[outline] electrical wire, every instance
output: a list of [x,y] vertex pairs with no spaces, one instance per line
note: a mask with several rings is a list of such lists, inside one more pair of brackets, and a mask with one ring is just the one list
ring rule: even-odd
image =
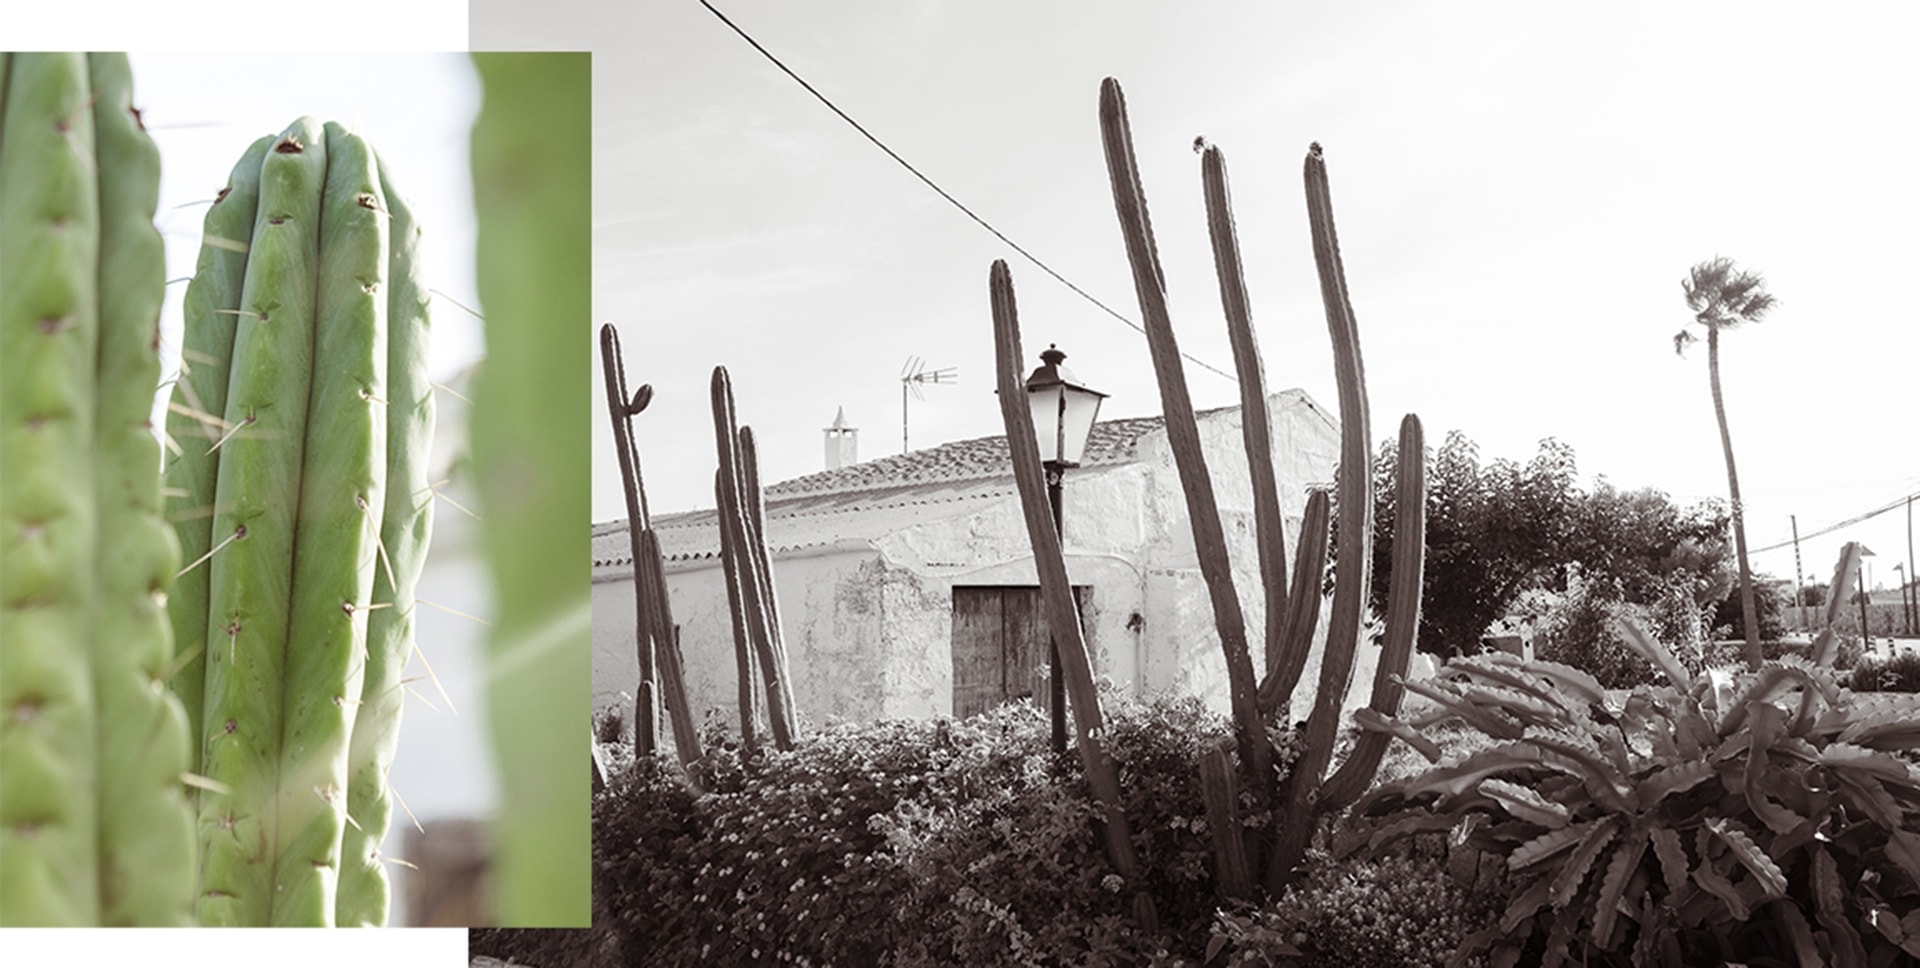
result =
[[[814,87],[707,0],[699,0],[700,4],[769,61],[888,156],[945,200],[1038,268],[1113,318],[1145,336],[1143,327],[1090,294],[1017,243],[932,180]],[[1236,377],[1205,361],[1183,351],[1181,356],[1201,367],[1237,384]]]
[[[1905,505],[1910,501],[1920,499],[1920,491],[1897,499],[1883,506],[1818,530],[1799,536],[1799,540],[1805,540],[1826,535],[1872,518]],[[1749,551],[1750,555],[1792,546],[1795,542],[1792,539]]]

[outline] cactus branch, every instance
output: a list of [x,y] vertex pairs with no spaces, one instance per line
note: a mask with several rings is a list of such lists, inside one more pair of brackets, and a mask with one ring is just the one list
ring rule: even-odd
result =
[[1151,900],[1142,889],[1140,867],[1122,802],[1117,768],[1104,747],[1101,732],[1102,717],[1085,642],[1047,496],[1039,450],[1021,378],[1022,349],[1011,273],[1003,260],[995,260],[990,271],[990,292],[996,350],[997,391],[1022,507],[1041,588],[1042,601],[1060,660],[1074,720],[1076,741],[1091,791],[1102,809],[1102,831],[1110,864],[1135,889],[1134,914],[1146,931],[1156,931],[1157,915]]
[[[1226,663],[1238,749],[1256,795],[1263,797],[1271,776],[1272,754],[1258,713],[1257,688],[1223,530],[1168,310],[1165,285],[1132,145],[1123,95],[1119,83],[1110,77],[1102,84],[1100,120],[1111,184],[1145,324],[1166,419],[1165,424],[1188,509],[1200,567],[1207,587]],[[1264,412],[1264,398],[1256,405]]]
[[1283,519],[1279,505],[1265,377],[1254,329],[1232,212],[1224,154],[1218,146],[1208,146],[1202,155],[1202,173],[1210,236],[1240,391],[1242,431],[1252,489],[1255,533],[1264,600],[1266,666],[1276,668],[1284,651],[1289,595]]
[[605,323],[600,330],[600,345],[606,394],[627,509],[630,558],[633,562],[636,603],[635,646],[639,671],[635,715],[635,754],[644,757],[655,753],[660,719],[660,708],[655,667],[655,645],[644,604],[650,584],[643,580],[642,532],[650,526],[645,508],[644,483],[640,476],[628,408],[624,367],[617,330],[612,323]]

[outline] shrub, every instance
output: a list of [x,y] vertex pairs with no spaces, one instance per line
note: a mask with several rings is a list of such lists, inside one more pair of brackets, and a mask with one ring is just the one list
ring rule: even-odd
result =
[[[1146,953],[1198,955],[1215,910],[1214,860],[1196,773],[1199,753],[1229,737],[1228,722],[1193,699],[1164,699],[1141,705],[1107,695],[1106,745],[1119,770],[1143,872],[1136,884],[1111,872],[1097,831],[1098,814],[1074,755],[1051,752],[1046,719],[1030,704],[1009,705],[962,721],[882,722],[817,728],[788,752],[743,747],[716,732],[692,774],[705,792],[696,795],[671,764],[657,758],[632,765],[596,802],[596,886],[628,964],[782,963],[812,965],[1134,964]],[[1138,890],[1150,895],[1161,918],[1161,933],[1149,936],[1132,921],[1130,903]],[[1247,803],[1241,813],[1250,826],[1269,823]]]
[[[1140,704],[1105,696],[1106,743],[1120,773],[1124,799],[1145,883],[1127,884],[1107,866],[1096,829],[1096,810],[1071,759],[1051,761],[1042,717],[1030,710],[1015,713],[1023,737],[966,797],[943,803],[910,799],[883,822],[894,846],[894,860],[912,875],[901,916],[916,927],[890,963],[901,965],[1130,963],[1142,952],[1183,949],[1204,936],[1217,904],[1211,842],[1196,775],[1200,753],[1230,736],[1228,722],[1193,699],[1167,698]],[[1160,915],[1161,936],[1146,937],[1128,916],[1134,889],[1146,890]],[[969,729],[976,719],[954,725]]]
[[[1215,922],[1211,951],[1226,954],[1226,966],[1285,965],[1314,968],[1439,968],[1449,963],[1465,938],[1496,916],[1495,897],[1471,890],[1450,876],[1442,860],[1424,854],[1339,861],[1318,850],[1309,854],[1309,874],[1276,901],[1245,913],[1222,911]],[[1468,964],[1481,964],[1485,959],[1468,959]]]
[[1622,689],[1652,681],[1657,674],[1651,664],[1633,651],[1616,631],[1617,620],[1625,616],[1644,617],[1644,608],[1623,603],[1603,593],[1599,586],[1575,577],[1564,594],[1549,597],[1534,624],[1535,655],[1539,660],[1557,662],[1588,672],[1605,688]]
[[1367,846],[1376,851],[1403,838],[1445,830],[1467,830],[1466,843],[1507,858],[1512,894],[1498,923],[1472,936],[1466,948],[1553,966],[1573,960],[1666,965],[1713,963],[1792,951],[1801,963],[1889,964],[1920,955],[1920,834],[1911,833],[1920,810],[1920,778],[1901,758],[1920,748],[1920,699],[1890,694],[1863,696],[1839,687],[1835,673],[1791,657],[1769,663],[1757,672],[1720,668],[1696,677],[1643,632],[1629,626],[1625,637],[1666,679],[1610,697],[1593,678],[1570,667],[1497,655],[1453,662],[1436,679],[1409,686],[1438,704],[1436,713],[1398,728],[1457,717],[1499,741],[1498,746],[1376,789],[1355,808],[1381,825]]
[[1885,659],[1873,656],[1865,657],[1854,667],[1849,682],[1852,689],[1859,692],[1878,691],[1912,693],[1920,693],[1920,652],[1903,651]]

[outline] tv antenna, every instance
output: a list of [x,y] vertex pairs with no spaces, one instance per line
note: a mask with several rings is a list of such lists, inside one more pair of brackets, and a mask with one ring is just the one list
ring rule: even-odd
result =
[[920,387],[925,384],[957,384],[957,373],[955,367],[927,368],[924,360],[917,356],[910,356],[904,365],[899,379],[902,385],[902,454],[909,452],[908,421],[908,395],[910,391],[914,399],[925,400]]

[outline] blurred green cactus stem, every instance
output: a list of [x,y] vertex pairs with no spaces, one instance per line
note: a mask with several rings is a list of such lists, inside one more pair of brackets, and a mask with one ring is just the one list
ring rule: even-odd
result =
[[128,59],[120,54],[0,53],[0,453],[0,712],[0,926],[184,925],[191,923],[195,858],[191,806],[184,780],[189,746],[184,710],[161,685],[174,653],[163,605],[178,564],[179,547],[161,515],[160,446],[149,419],[159,380],[158,322],[164,282],[163,249],[153,221],[159,190],[159,155],[133,107]]
[[590,412],[590,385],[580,374],[591,348],[577,341],[591,319],[591,57],[586,53],[473,54],[484,96],[472,135],[473,190],[478,226],[477,273],[488,355],[476,378],[470,441],[481,505],[482,537],[496,608],[488,639],[490,726],[503,795],[493,839],[496,922],[509,927],[587,927],[590,922],[590,749],[579,740],[590,711],[590,574],[581,543],[589,532],[590,427],[578,416]]

